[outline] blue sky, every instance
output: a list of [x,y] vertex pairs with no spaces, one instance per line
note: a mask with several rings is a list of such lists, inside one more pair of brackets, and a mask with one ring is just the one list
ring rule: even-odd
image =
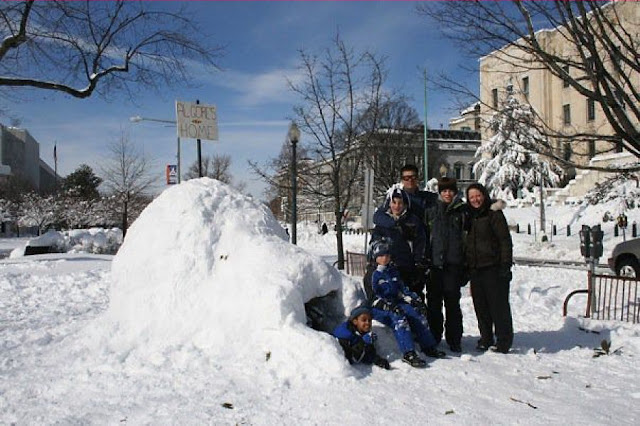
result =
[[[218,60],[221,70],[200,70],[194,77],[197,88],[172,87],[131,100],[119,96],[107,101],[98,97],[82,100],[58,94],[29,91],[19,92],[23,101],[9,107],[10,112],[22,119],[22,124],[40,143],[41,157],[53,167],[53,144],[58,143],[58,173],[64,177],[84,162],[97,170],[108,152],[107,144],[118,139],[121,131],[126,131],[139,148],[155,159],[159,184],[164,183],[164,165],[176,163],[176,138],[174,129],[154,122],[131,123],[129,118],[136,115],[162,119],[175,119],[175,99],[217,105],[220,141],[202,141],[202,155],[229,154],[232,159],[232,173],[235,179],[245,181],[249,192],[262,200],[264,185],[247,168],[247,159],[262,162],[277,155],[285,139],[296,98],[286,87],[285,77],[295,78],[299,48],[315,53],[329,45],[337,30],[348,45],[358,50],[369,49],[387,57],[388,88],[397,89],[410,96],[421,117],[423,113],[423,83],[421,69],[426,67],[430,75],[443,71],[460,79],[466,79],[472,87],[477,86],[477,77],[462,72],[458,66],[463,60],[451,44],[439,36],[436,25],[425,17],[416,15],[414,2],[375,2],[363,1],[341,2],[190,2],[185,5],[194,12],[205,32],[202,37],[210,37],[214,44],[226,45],[225,54]],[[456,104],[450,95],[430,86],[428,97],[428,121],[430,127],[447,126],[448,119],[456,114]],[[182,140],[182,171],[196,159],[196,140]],[[164,2],[154,7],[177,8],[177,2]]]

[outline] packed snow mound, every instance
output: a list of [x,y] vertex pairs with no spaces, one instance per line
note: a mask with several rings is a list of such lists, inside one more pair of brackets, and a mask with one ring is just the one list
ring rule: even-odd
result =
[[27,246],[36,247],[52,247],[53,251],[63,253],[67,252],[74,253],[115,254],[122,242],[123,237],[121,229],[115,228],[108,229],[98,228],[92,228],[88,229],[78,229],[62,231],[49,230],[48,232],[36,238],[28,240],[25,244],[14,249],[10,254],[10,258],[23,257]]
[[[290,243],[284,230],[265,206],[216,180],[202,178],[188,181],[166,190],[149,205],[129,229],[124,242],[112,263],[112,284],[107,318],[114,322],[117,330],[111,342],[112,349],[125,353],[133,351],[153,356],[187,347],[214,357],[237,361],[286,366],[275,370],[279,373],[326,375],[327,371],[346,372],[345,362],[332,336],[307,328],[304,303],[335,290],[341,303],[343,276],[330,265]],[[331,365],[319,366],[317,359],[329,360]],[[331,353],[330,357],[319,357],[319,353]]]

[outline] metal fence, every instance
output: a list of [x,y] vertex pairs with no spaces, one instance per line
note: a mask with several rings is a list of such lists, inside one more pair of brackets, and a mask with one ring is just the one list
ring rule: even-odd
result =
[[362,253],[359,253],[347,251],[346,254],[346,270],[347,274],[357,276],[363,277],[365,273],[366,267],[366,255]]
[[640,322],[640,303],[638,291],[638,286],[640,282],[638,278],[594,274],[590,276],[590,282],[593,286],[593,294],[594,299],[588,301],[588,311],[593,319],[627,321],[635,324]]

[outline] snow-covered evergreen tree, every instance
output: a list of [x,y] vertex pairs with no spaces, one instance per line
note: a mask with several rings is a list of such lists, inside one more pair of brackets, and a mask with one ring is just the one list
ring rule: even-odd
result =
[[481,159],[474,165],[474,172],[478,177],[478,181],[487,187],[493,197],[512,199],[516,197],[518,189],[530,190],[539,185],[542,173],[544,187],[553,187],[558,185],[562,171],[558,165],[545,159],[541,159],[540,155],[530,150],[534,145],[547,142],[541,134],[532,126],[535,118],[530,105],[522,104],[513,96],[508,96],[503,105],[502,109],[493,116],[490,123],[490,127],[495,133],[486,144],[481,145],[475,155]]

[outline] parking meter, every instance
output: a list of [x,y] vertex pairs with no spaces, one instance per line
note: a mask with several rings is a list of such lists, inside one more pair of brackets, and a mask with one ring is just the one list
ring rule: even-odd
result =
[[590,227],[584,224],[579,232],[580,240],[580,250],[583,257],[587,258],[591,257],[591,254]]
[[628,221],[627,216],[623,213],[617,217],[617,223],[618,227],[622,228],[626,228],[628,223]]
[[595,259],[602,257],[603,253],[603,238],[604,234],[599,225],[597,225],[592,227],[590,232],[591,240],[591,249],[590,253],[592,258]]

